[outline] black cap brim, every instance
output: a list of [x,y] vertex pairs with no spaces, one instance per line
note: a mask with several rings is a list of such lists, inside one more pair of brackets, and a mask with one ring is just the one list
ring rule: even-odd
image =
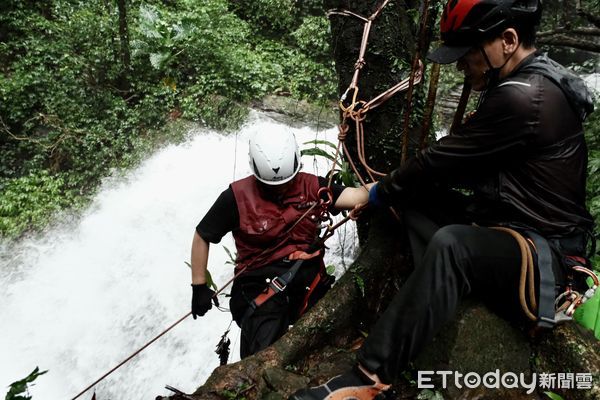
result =
[[463,56],[469,51],[472,46],[471,45],[465,46],[452,46],[442,45],[436,49],[432,51],[427,55],[427,59],[433,62],[440,64],[448,64],[452,63],[456,61]]

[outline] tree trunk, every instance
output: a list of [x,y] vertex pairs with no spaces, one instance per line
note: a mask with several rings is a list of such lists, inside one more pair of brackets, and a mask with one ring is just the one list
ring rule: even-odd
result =
[[120,48],[120,52],[122,67],[122,71],[120,79],[120,89],[127,91],[129,90],[129,75],[131,66],[129,36],[128,29],[126,0],[117,0],[118,11],[119,15],[119,28]]

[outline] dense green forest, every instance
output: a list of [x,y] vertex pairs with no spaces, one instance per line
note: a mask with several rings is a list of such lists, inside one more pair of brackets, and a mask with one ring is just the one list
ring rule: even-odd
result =
[[261,1],[248,4],[221,0],[199,1],[87,1],[69,0],[35,1],[9,0],[0,4],[0,144],[2,148],[0,168],[0,233],[14,238],[27,230],[43,227],[55,211],[81,203],[112,169],[130,166],[160,143],[180,139],[186,132],[184,121],[195,121],[220,129],[232,129],[240,123],[247,112],[245,103],[271,93],[318,102],[328,101],[335,96],[334,70],[328,49],[328,22],[318,1],[305,1],[301,7],[289,0]]
[[[1,150],[0,177],[0,235],[14,239],[25,232],[43,228],[57,211],[84,206],[102,178],[117,170],[130,167],[161,144],[184,140],[190,121],[225,131],[234,129],[246,118],[249,103],[271,93],[320,104],[331,103],[337,97],[337,85],[331,53],[329,25],[321,0],[263,0],[248,2],[221,0],[106,0],[93,2],[77,0],[4,0],[0,6],[0,142]],[[600,215],[600,113],[594,113],[587,124],[590,154],[589,202],[594,215]],[[565,17],[562,8],[550,8],[544,27],[547,46],[559,44],[551,34]],[[448,69],[440,86],[441,92],[456,84],[458,75]],[[588,73],[598,66],[588,61],[584,65]],[[583,25],[577,16],[571,16],[576,27]]]

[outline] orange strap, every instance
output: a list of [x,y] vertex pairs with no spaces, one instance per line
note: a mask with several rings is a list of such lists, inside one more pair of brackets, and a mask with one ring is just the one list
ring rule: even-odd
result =
[[310,254],[305,252],[305,251],[298,250],[289,254],[287,258],[292,261],[295,260],[308,260],[316,257],[320,254],[321,250],[317,250],[316,252]]
[[321,276],[323,272],[322,268],[316,275],[309,287],[304,299],[302,307],[299,312],[298,316],[299,316],[303,315],[306,310],[307,309],[309,300],[312,293],[318,284],[321,280]]

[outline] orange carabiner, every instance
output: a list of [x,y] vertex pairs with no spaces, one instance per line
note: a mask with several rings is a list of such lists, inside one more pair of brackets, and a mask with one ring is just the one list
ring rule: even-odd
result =
[[[317,195],[319,199],[320,203],[321,206],[325,208],[330,206],[332,204],[333,200],[333,195],[330,187],[321,187],[318,191]],[[325,198],[324,200],[323,194],[325,194]]]

